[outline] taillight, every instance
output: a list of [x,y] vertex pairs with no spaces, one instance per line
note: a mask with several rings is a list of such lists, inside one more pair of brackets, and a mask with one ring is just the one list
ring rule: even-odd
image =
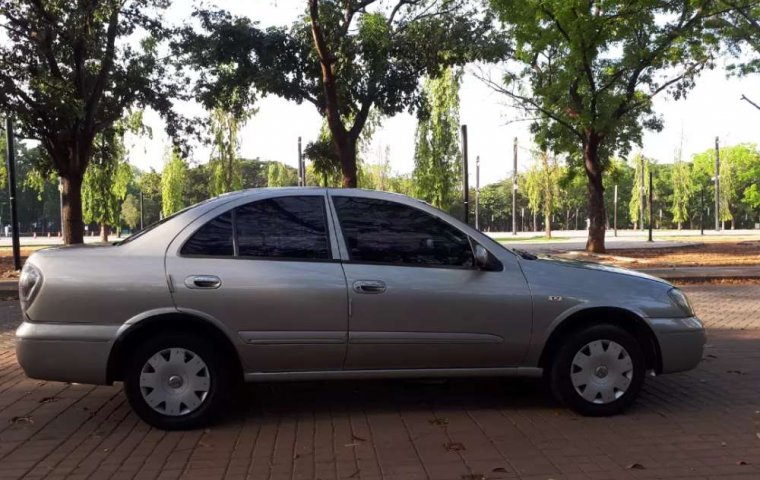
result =
[[29,262],[26,262],[22,270],[19,281],[19,297],[22,309],[25,310],[32,302],[42,282],[42,275],[38,268]]

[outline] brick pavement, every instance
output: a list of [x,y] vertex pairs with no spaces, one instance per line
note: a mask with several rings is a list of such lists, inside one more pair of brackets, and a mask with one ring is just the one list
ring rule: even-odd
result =
[[92,387],[26,379],[16,364],[10,340],[18,318],[18,306],[0,303],[0,479],[30,478],[165,479],[181,478],[470,480],[479,479],[586,479],[715,478],[760,479],[760,286],[697,286],[685,287],[710,331],[704,363],[692,372],[649,379],[638,403],[624,416],[598,419],[584,418],[555,405],[536,382],[480,379],[426,382],[382,381],[253,385],[248,388],[237,411],[223,423],[203,431],[166,433],[146,427],[130,412],[120,387]]

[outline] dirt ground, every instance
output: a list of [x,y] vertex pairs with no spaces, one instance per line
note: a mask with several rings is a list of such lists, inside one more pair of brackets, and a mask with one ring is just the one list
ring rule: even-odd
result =
[[[0,248],[0,279],[14,278],[18,278],[19,272],[14,270],[13,259],[13,253],[11,248]],[[39,247],[34,247],[30,248],[22,247],[20,251],[21,257],[21,263],[23,264],[28,256],[32,254],[34,251],[39,249]]]
[[718,242],[710,241],[702,244],[670,248],[630,249],[620,249],[610,250],[608,254],[594,255],[581,252],[573,252],[569,254],[559,256],[590,261],[612,264],[628,268],[658,268],[678,266],[755,266],[760,265],[760,240],[741,240]]

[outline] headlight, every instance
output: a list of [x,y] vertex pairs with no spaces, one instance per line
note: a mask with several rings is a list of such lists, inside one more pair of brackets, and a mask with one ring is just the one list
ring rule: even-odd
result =
[[693,310],[685,294],[681,290],[674,288],[669,290],[668,294],[670,298],[674,305],[680,309],[686,316],[693,316],[694,314]]
[[42,282],[42,273],[33,264],[27,261],[22,270],[19,281],[19,297],[22,309],[25,310],[32,302]]

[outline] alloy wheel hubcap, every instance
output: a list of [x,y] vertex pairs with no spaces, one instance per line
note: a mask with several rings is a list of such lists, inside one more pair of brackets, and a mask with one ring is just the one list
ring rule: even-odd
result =
[[158,352],[148,359],[142,368],[139,381],[140,390],[145,401],[154,411],[170,416],[179,416],[188,414],[198,409],[206,399],[210,390],[211,380],[209,369],[201,357],[189,350],[181,348],[170,348]]
[[168,386],[174,389],[176,389],[180,388],[183,384],[184,383],[182,377],[175,375],[171,376],[170,376],[167,382]]
[[613,402],[623,396],[628,389],[633,378],[633,362],[630,356],[623,346],[611,340],[595,340],[582,347],[576,354],[573,359],[570,370],[571,381],[577,393],[588,402],[596,404],[605,404]]

